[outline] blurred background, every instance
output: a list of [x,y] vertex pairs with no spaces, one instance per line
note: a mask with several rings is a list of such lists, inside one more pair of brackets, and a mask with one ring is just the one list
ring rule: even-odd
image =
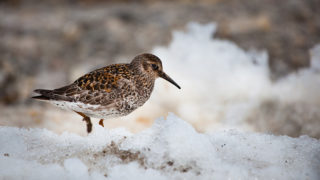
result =
[[[114,119],[105,121],[106,128],[124,127],[133,132],[138,132],[152,125],[153,120],[158,117],[166,116],[168,112],[173,112],[192,124],[198,131],[207,133],[226,128],[236,128],[249,131],[287,135],[295,137],[305,134],[320,139],[320,101],[319,97],[320,83],[319,69],[312,67],[311,59],[317,62],[320,56],[311,56],[318,53],[320,48],[315,48],[320,41],[320,0],[289,0],[285,1],[271,0],[173,0],[167,1],[145,0],[112,0],[108,1],[96,0],[46,0],[42,1],[32,0],[0,0],[0,125],[5,126],[45,128],[60,133],[67,131],[85,135],[85,124],[77,114],[59,109],[50,104],[31,99],[33,89],[40,88],[48,89],[60,87],[72,82],[80,76],[97,68],[119,62],[130,62],[133,57],[144,52],[152,52],[160,56],[163,61],[170,61],[170,57],[179,57],[173,54],[167,55],[170,50],[183,52],[192,45],[183,42],[183,35],[189,37],[202,26],[187,24],[194,21],[201,24],[216,23],[206,29],[212,34],[208,37],[213,43],[233,43],[226,47],[226,52],[234,46],[245,52],[253,50],[260,53],[266,61],[263,77],[266,81],[254,81],[248,80],[240,85],[243,91],[232,97],[222,93],[214,95],[215,88],[219,89],[223,84],[215,83],[215,74],[210,74],[207,80],[196,86],[186,73],[193,70],[183,70],[183,63],[164,63],[164,67],[168,74],[183,87],[180,93],[161,80],[156,86],[155,92],[148,103],[126,118]],[[208,87],[203,95],[194,98],[198,88],[202,89]],[[251,53],[247,58],[253,67],[256,63]],[[185,47],[174,49],[174,42],[188,45]],[[233,85],[235,79],[227,78],[223,81]],[[221,79],[234,72],[225,70]],[[258,90],[251,91],[250,87],[255,85],[260,84]],[[238,108],[239,104],[250,104],[250,107]],[[228,86],[228,90],[239,92],[237,88]],[[212,71],[215,67],[210,67],[202,71]],[[201,63],[203,59],[195,58],[196,63]],[[175,40],[173,31],[179,32]],[[238,60],[236,55],[230,66]],[[218,95],[222,99],[216,100]],[[207,32],[205,28],[199,31],[203,31]],[[197,108],[202,110],[192,111]],[[250,77],[255,76],[254,72]],[[208,62],[213,60],[208,58]]]

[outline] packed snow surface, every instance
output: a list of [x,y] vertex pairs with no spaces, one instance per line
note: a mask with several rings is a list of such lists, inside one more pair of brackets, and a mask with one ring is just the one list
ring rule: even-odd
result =
[[0,179],[120,179],[255,179],[320,179],[320,141],[304,136],[297,138],[292,138],[285,136],[277,136],[253,133],[245,133],[234,130],[221,131],[210,134],[199,133],[188,123],[170,113],[167,119],[161,118],[157,119],[151,128],[136,134],[132,134],[123,129],[116,129],[109,131],[99,126],[94,126],[93,133],[85,137],[74,134],[66,133],[59,135],[43,129],[22,129],[10,127],[0,127]]

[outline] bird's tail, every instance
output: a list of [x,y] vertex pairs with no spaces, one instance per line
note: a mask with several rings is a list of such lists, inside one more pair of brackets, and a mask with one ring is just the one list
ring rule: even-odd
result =
[[40,100],[49,100],[53,99],[53,90],[37,89],[35,90],[34,91],[34,92],[39,94],[41,94],[37,96],[33,96],[32,98]]
[[39,94],[41,94],[37,96],[33,96],[32,98],[40,100],[55,100],[60,101],[58,100],[67,101],[74,101],[74,98],[71,96],[74,95],[77,91],[77,87],[73,84],[66,86],[56,89],[53,90],[39,89],[34,90],[34,92]]

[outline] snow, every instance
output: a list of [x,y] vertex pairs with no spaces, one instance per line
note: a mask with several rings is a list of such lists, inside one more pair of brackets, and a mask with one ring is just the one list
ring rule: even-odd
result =
[[131,133],[124,129],[107,130],[99,126],[94,126],[93,133],[85,137],[69,133],[58,135],[44,129],[22,129],[11,127],[0,127],[0,179],[320,179],[320,141],[306,136],[295,138],[254,133],[241,132],[237,130],[227,130],[206,134],[198,133],[190,124],[170,113],[166,119],[162,118],[157,119],[151,128],[136,134]]

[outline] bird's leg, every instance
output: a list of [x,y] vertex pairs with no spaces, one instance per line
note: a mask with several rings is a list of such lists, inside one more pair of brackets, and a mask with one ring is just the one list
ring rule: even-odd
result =
[[87,127],[87,131],[89,134],[92,130],[92,124],[90,119],[91,118],[87,116],[82,119],[85,121],[86,121]]
[[87,127],[87,131],[89,134],[92,130],[92,125],[90,117],[89,117],[84,114],[80,112],[74,111],[83,117],[83,121],[86,121]]
[[100,125],[103,127],[104,127],[103,120],[104,122],[104,119],[100,119],[99,124]]

